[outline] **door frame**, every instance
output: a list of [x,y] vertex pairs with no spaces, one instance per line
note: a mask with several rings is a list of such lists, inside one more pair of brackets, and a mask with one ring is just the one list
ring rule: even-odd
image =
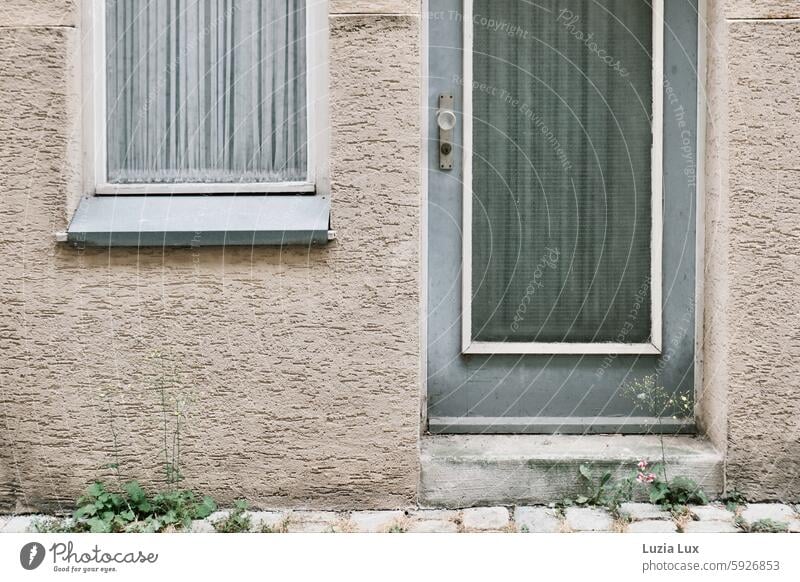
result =
[[[464,58],[462,72],[463,102],[463,165],[464,179],[462,185],[463,210],[462,225],[463,232],[462,265],[462,317],[461,344],[462,354],[500,355],[537,354],[612,355],[661,355],[663,343],[662,308],[663,234],[663,138],[663,89],[659,91],[657,87],[664,87],[664,0],[652,0],[652,29],[653,54],[652,79],[653,83],[651,165],[651,245],[650,292],[651,338],[647,343],[585,342],[486,342],[472,340],[472,238],[472,176],[472,151],[473,129],[472,125],[473,93],[470,89],[473,83],[473,62],[471,58]],[[471,54],[474,44],[474,0],[463,0],[463,50],[465,55]]]
[[[697,93],[696,162],[696,203],[695,332],[694,360],[695,412],[699,417],[698,430],[704,426],[702,400],[697,394],[703,389],[705,371],[703,355],[705,307],[704,297],[705,289],[705,246],[706,151],[707,96],[708,32],[708,0],[697,0],[698,21],[697,42]],[[419,333],[421,352],[419,368],[420,380],[420,434],[428,432],[428,378],[427,359],[429,346],[428,338],[429,234],[428,230],[429,178],[430,171],[428,161],[431,144],[428,138],[433,119],[428,105],[430,97],[429,82],[429,24],[430,0],[421,0],[420,37],[421,43],[420,52],[422,79],[420,90],[420,113],[421,117],[420,154],[421,201],[420,218],[420,261],[419,294],[420,326]]]

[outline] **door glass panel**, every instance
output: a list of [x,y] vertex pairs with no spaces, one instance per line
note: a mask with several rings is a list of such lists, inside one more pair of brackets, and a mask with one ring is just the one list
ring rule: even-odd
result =
[[650,282],[651,267],[652,13],[650,3],[643,0],[560,0],[514,1],[475,0],[473,61],[472,340],[490,342],[594,342],[645,343],[651,340]]

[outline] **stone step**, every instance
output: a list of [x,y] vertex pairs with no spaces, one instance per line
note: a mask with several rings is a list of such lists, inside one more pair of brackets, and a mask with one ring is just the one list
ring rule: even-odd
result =
[[[662,458],[659,437],[652,435],[436,435],[423,437],[421,447],[420,504],[429,507],[461,508],[485,505],[530,505],[545,504],[584,493],[583,484],[579,476],[579,466],[586,463],[596,476],[610,470],[618,479],[630,475],[639,460],[646,459],[653,464]],[[723,488],[723,458],[706,439],[690,436],[670,436],[664,438],[669,473],[674,476],[681,475],[695,480],[710,497],[718,496]]]

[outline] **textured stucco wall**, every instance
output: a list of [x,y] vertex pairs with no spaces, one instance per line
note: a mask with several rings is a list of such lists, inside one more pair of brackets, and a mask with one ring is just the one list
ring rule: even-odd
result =
[[726,472],[728,487],[741,489],[750,499],[800,500],[800,313],[797,308],[800,283],[800,127],[797,116],[800,109],[800,19],[800,7],[796,1],[745,2],[741,1],[711,2],[710,36],[708,170],[706,286],[706,338],[705,405],[717,420],[708,430],[716,441],[722,440],[727,452]]
[[[156,366],[148,357],[156,349],[172,351],[187,416],[182,436],[182,463],[188,486],[208,491],[223,501],[245,496],[257,505],[395,507],[413,501],[417,482],[420,348],[419,339],[419,3],[415,0],[330,0],[333,218],[340,240],[322,249],[244,249],[78,251],[55,243],[52,234],[63,228],[79,189],[79,20],[76,0],[6,0],[0,16],[0,291],[0,511],[72,501],[89,480],[107,473],[116,442],[124,477],[157,480],[164,438]],[[700,402],[708,434],[727,455],[726,480],[753,499],[800,499],[800,323],[796,300],[800,283],[800,124],[796,123],[800,104],[800,4],[795,0],[708,0],[709,42],[704,352],[705,380]]]
[[706,77],[700,97],[700,103],[706,114],[705,157],[706,178],[703,199],[705,216],[703,328],[701,355],[703,362],[703,378],[702,389],[698,391],[698,416],[703,431],[720,451],[724,452],[727,447],[728,346],[727,290],[728,276],[728,222],[726,198],[728,190],[727,158],[727,72],[725,46],[726,37],[724,1],[709,0],[705,19],[700,22],[701,32],[707,46]]
[[3,0],[2,7],[0,11],[0,26],[76,26],[79,22],[79,0]]
[[[171,351],[187,420],[180,439],[186,486],[209,492],[224,503],[243,496],[255,505],[330,508],[350,506],[399,507],[414,501],[418,477],[420,339],[419,334],[419,13],[407,2],[334,2],[330,22],[333,222],[340,239],[326,248],[302,249],[77,250],[54,242],[53,233],[63,229],[77,188],[78,71],[80,24],[73,1],[14,0],[5,6],[0,26],[0,284],[0,510],[19,510],[72,501],[90,480],[110,472],[102,466],[114,462],[115,439],[124,478],[158,479],[164,436],[157,366],[149,356],[154,350]],[[364,15],[373,4],[381,4],[379,14]]]

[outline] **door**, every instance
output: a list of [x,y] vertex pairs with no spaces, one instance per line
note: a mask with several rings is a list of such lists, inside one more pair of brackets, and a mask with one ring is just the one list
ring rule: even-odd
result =
[[[436,433],[596,433],[693,432],[691,405],[694,393],[695,367],[697,169],[697,0],[428,0],[428,78],[427,381],[429,431]],[[661,398],[658,410],[644,405],[648,389]]]

